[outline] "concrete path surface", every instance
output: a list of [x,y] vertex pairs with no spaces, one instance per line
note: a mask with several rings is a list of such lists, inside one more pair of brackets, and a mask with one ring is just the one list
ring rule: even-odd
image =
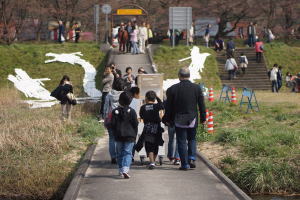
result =
[[118,176],[118,172],[117,165],[111,165],[108,150],[108,136],[107,136],[99,140],[89,167],[84,177],[81,181],[79,192],[77,198],[79,200],[163,200],[231,200],[238,199],[207,167],[204,163],[197,161],[197,168],[192,170],[184,171],[177,170],[179,166],[175,166],[172,164],[165,158],[162,166],[158,166],[153,170],[148,170],[145,165],[141,166],[137,154],[135,158],[136,162],[132,165],[130,173],[131,177],[130,179],[123,179]]

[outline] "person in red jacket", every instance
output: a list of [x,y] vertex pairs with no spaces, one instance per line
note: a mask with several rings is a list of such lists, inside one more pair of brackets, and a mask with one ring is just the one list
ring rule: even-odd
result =
[[262,58],[262,55],[264,51],[264,43],[258,39],[257,40],[255,44],[256,58],[257,63],[260,63]]

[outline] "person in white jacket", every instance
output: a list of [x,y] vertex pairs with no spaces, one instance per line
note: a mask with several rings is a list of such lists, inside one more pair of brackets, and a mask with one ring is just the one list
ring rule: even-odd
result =
[[148,31],[147,29],[146,24],[147,23],[143,22],[142,26],[139,27],[139,39],[140,53],[145,53],[145,48],[146,48],[145,44],[148,38]]
[[270,80],[272,83],[272,92],[277,92],[278,94],[278,86],[277,81],[278,65],[276,64],[275,63],[272,69],[271,69],[269,73],[270,79]]
[[235,60],[232,55],[228,55],[228,57],[226,61],[225,68],[226,71],[228,71],[228,79],[231,80],[232,80],[233,77],[235,80],[236,76],[236,72],[238,68],[237,64]]
[[243,53],[242,52],[239,59],[240,65],[241,70],[242,68],[243,76],[246,72],[246,69],[248,64],[248,60],[245,54]]

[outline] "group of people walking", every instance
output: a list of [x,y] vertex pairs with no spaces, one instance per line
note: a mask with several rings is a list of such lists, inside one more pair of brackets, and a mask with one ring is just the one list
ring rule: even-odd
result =
[[[59,20],[58,23],[58,35],[57,39],[59,43],[64,43],[66,41],[65,36],[65,28],[64,24],[62,20]],[[73,38],[69,38],[70,40],[74,39],[75,43],[78,43],[79,41],[81,32],[82,32],[78,22],[75,22],[73,26],[72,25],[72,29],[74,33],[75,34],[71,37]]]
[[119,27],[117,35],[115,36],[118,40],[119,47],[119,51],[123,53],[130,53],[134,54],[145,53],[146,48],[147,44],[152,42],[153,36],[153,32],[152,32],[150,24],[146,24],[146,22],[143,22],[139,27],[137,22],[132,22],[130,21],[126,24],[122,22]]
[[[119,169],[119,175],[123,178],[130,178],[129,171],[133,159],[134,151],[140,151],[144,146],[150,162],[148,166],[149,169],[154,169],[159,147],[164,144],[163,137],[164,130],[161,124],[161,122],[168,126],[169,135],[168,156],[175,164],[181,164],[180,170],[187,170],[190,168],[195,168],[196,152],[196,129],[199,123],[203,123],[206,121],[205,116],[205,109],[204,98],[200,87],[196,84],[189,82],[190,73],[188,68],[181,68],[178,75],[181,82],[169,88],[166,93],[166,99],[161,100],[154,91],[151,90],[145,93],[145,102],[143,106],[139,97],[140,89],[135,85],[126,88],[126,84],[133,81],[135,77],[128,71],[124,77],[118,73],[114,76],[110,66],[106,68],[106,73],[104,79],[104,88],[113,87],[103,99],[103,108],[102,115],[104,120],[104,124],[108,131],[109,137],[109,151],[112,164],[117,164]],[[144,124],[142,133],[137,140],[138,128],[139,122]],[[198,119],[198,111],[200,111],[200,119]],[[176,133],[176,143],[174,141]],[[108,83],[108,77],[111,77]]]

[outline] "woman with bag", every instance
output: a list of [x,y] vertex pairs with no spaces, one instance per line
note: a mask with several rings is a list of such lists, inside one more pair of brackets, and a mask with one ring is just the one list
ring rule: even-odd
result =
[[228,79],[231,80],[232,80],[233,77],[235,80],[236,76],[236,71],[238,70],[238,66],[235,60],[232,55],[229,54],[227,58],[225,66],[225,70],[228,71]]
[[117,158],[116,148],[116,144],[113,131],[113,127],[111,126],[112,112],[113,110],[119,106],[119,98],[124,89],[124,81],[122,78],[118,78],[114,81],[112,89],[108,94],[106,97],[103,110],[104,121],[104,125],[107,129],[109,136],[109,152],[111,157],[111,161],[112,165],[117,163],[116,157]]
[[72,105],[76,105],[76,101],[75,97],[73,93],[73,87],[70,81],[70,78],[66,75],[64,75],[60,82],[59,86],[51,93],[51,95],[61,102],[61,112],[62,110],[61,118],[63,121],[68,120],[70,121],[71,119],[71,113]]

